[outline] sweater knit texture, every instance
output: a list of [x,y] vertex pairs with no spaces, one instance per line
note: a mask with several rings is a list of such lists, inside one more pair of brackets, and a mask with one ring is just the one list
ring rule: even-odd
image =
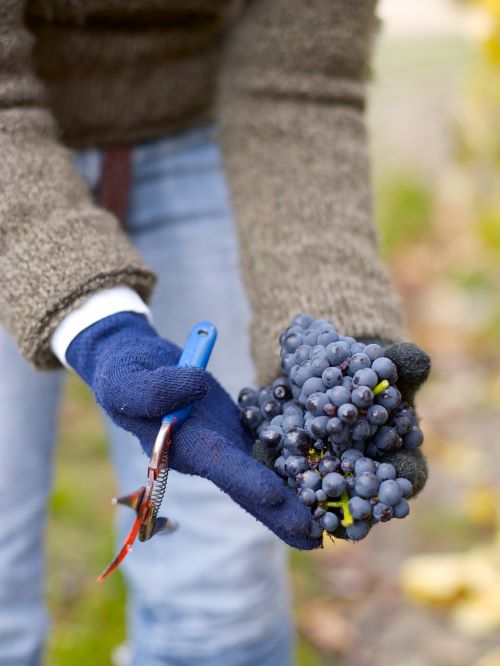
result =
[[2,319],[28,360],[43,370],[59,364],[50,351],[50,337],[60,320],[94,291],[119,284],[130,285],[147,301],[156,279],[135,252],[113,216],[96,206],[72,163],[70,149],[94,146],[125,145],[169,135],[217,119],[239,235],[243,276],[253,309],[252,344],[260,383],[278,374],[278,335],[294,314],[301,310],[316,318],[329,317],[346,334],[395,340],[402,336],[400,311],[388,276],[379,258],[372,208],[364,115],[366,88],[376,23],[373,0],[254,0],[246,4],[237,0],[4,0],[0,7],[0,46],[2,54],[0,85],[1,176],[0,303]]

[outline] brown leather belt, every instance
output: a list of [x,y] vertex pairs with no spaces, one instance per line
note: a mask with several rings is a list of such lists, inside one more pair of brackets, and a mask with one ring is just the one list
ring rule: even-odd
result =
[[129,191],[131,179],[131,148],[128,146],[113,146],[103,150],[103,162],[100,182],[98,190],[97,201],[100,206],[106,209],[116,216],[124,228],[127,226],[127,219],[129,200]]

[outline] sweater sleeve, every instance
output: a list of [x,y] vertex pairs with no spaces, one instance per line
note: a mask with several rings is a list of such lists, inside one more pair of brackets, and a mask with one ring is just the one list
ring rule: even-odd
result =
[[0,78],[0,127],[2,164],[1,168],[2,194],[0,206],[0,304],[2,321],[13,336],[24,356],[37,367],[43,369],[58,366],[58,361],[51,351],[50,339],[58,323],[93,292],[117,285],[128,285],[147,300],[154,285],[155,276],[141,261],[113,216],[93,205],[86,186],[73,165],[70,153],[59,141],[56,124],[47,106],[43,85],[36,77],[30,62],[33,37],[25,28],[23,2],[16,0],[3,0],[0,9],[0,48],[2,55]]
[[294,314],[302,311],[317,318],[331,318],[344,334],[395,340],[402,336],[401,313],[389,277],[379,257],[371,200],[370,173],[364,113],[366,81],[368,77],[372,44],[377,26],[373,0],[253,0],[227,46],[220,98],[221,136],[233,204],[239,229],[243,274],[253,311],[252,345],[260,382],[270,381],[278,372],[278,336]]

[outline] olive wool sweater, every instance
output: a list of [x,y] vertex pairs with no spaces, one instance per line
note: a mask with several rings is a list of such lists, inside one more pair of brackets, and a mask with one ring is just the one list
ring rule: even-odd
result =
[[155,276],[140,260],[113,216],[95,205],[72,163],[70,149],[94,146],[123,145],[171,134],[217,119],[240,240],[243,275],[254,313],[252,329],[253,350],[261,382],[276,373],[278,334],[296,311],[333,319],[344,333],[397,340],[402,335],[399,309],[388,277],[379,259],[372,210],[364,118],[365,88],[376,21],[373,0],[254,0],[246,4],[236,0],[5,0],[0,4],[1,250],[1,316],[25,356],[39,369],[58,365],[50,349],[50,338],[58,323],[93,292],[115,285],[129,285],[147,300],[154,286]]

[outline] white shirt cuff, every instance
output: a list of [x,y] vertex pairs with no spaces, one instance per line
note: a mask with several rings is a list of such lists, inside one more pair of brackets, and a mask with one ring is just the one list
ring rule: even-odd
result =
[[91,294],[84,303],[69,314],[58,325],[51,338],[51,348],[54,354],[64,366],[71,369],[66,360],[66,353],[69,346],[78,334],[96,322],[111,315],[121,312],[132,312],[142,314],[152,323],[152,315],[148,307],[134,290],[126,286],[117,286]]

